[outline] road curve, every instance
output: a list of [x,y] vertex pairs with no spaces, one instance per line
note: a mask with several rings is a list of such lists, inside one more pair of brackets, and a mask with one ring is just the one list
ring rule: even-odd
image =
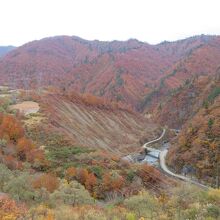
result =
[[159,157],[160,166],[163,171],[171,176],[172,176],[179,179],[183,180],[183,181],[191,183],[196,185],[202,188],[207,189],[210,187],[204,185],[189,178],[188,177],[173,173],[174,172],[170,171],[166,165],[165,158],[166,160],[166,156],[168,152],[167,148],[166,150],[161,151]]
[[162,170],[166,173],[171,176],[179,179],[189,183],[194,184],[202,188],[206,189],[211,188],[209,187],[191,179],[185,176],[173,173],[174,172],[170,171],[166,164],[166,156],[168,152],[168,150],[167,149],[163,150],[162,151],[154,148],[148,147],[146,146],[158,141],[162,139],[165,134],[166,130],[165,128],[164,128],[162,133],[160,137],[151,141],[148,142],[143,145],[143,148],[147,149],[149,151],[155,151],[159,153],[159,163]]
[[143,145],[143,148],[151,150],[151,149],[155,151],[159,151],[159,150],[152,148],[147,147],[147,145],[149,145],[158,141],[162,139],[165,134],[166,130],[167,129],[163,128],[163,131],[160,137],[151,141],[148,142]]

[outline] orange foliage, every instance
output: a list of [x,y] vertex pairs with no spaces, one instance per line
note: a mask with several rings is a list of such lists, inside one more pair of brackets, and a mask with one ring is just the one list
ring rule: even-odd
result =
[[34,180],[33,180],[32,184],[34,188],[44,188],[48,190],[48,191],[52,193],[55,190],[59,187],[59,181],[57,177],[51,174],[43,174],[39,176]]
[[110,173],[106,173],[103,178],[103,187],[104,191],[118,191],[124,186],[125,182],[124,178],[120,176],[114,177],[112,177]]
[[118,178],[114,178],[112,181],[112,186],[113,190],[117,190],[116,191],[121,189],[123,186],[125,182],[124,178],[122,177],[116,177]]
[[19,139],[16,147],[17,153],[19,157],[22,161],[26,160],[27,156],[28,153],[35,148],[35,147],[31,141],[31,140],[28,139],[24,137],[23,137]]
[[3,160],[6,166],[10,169],[17,169],[21,170],[23,167],[22,163],[23,162],[19,161],[11,155],[7,155],[3,158],[5,159]]
[[109,173],[105,173],[103,179],[103,186],[105,191],[109,191],[111,188],[111,175]]
[[68,181],[72,180],[76,175],[77,171],[76,173],[76,168],[74,167],[69,167],[66,171],[66,172],[65,176]]
[[2,118],[0,128],[0,137],[11,140],[12,142],[16,143],[18,139],[24,136],[24,130],[21,125],[21,124],[14,116],[10,115],[3,115]]
[[89,191],[93,191],[92,190],[97,184],[97,179],[93,173],[89,173],[91,174],[88,174],[85,184],[86,189],[88,189]]
[[77,179],[80,183],[84,185],[87,179],[89,174],[87,169],[83,168],[79,169],[77,171]]
[[2,220],[17,219],[23,216],[24,216],[27,211],[25,207],[26,206],[16,204],[16,202],[15,201],[10,199],[7,197],[0,197],[0,219]]
[[27,161],[33,163],[37,162],[38,165],[47,165],[47,162],[45,158],[44,151],[37,149],[36,148],[36,147],[31,140],[26,138],[25,135],[24,129],[23,129],[22,125],[18,119],[11,115],[8,115],[0,114],[0,138],[4,139],[7,143],[5,148],[0,149],[0,153],[2,153],[3,160],[8,167],[12,169],[21,169],[22,165],[21,161]]

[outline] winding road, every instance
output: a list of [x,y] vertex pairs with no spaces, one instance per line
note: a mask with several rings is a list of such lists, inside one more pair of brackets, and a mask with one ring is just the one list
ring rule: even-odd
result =
[[166,130],[167,129],[163,128],[163,131],[160,137],[151,141],[148,142],[143,145],[143,148],[148,149],[146,150],[153,151],[151,150],[155,151],[159,151],[159,150],[152,148],[146,146],[149,145],[158,141],[162,139],[164,136],[166,132]]
[[166,164],[166,156],[168,152],[168,150],[166,149],[164,150],[162,150],[159,155],[159,161],[161,169],[166,173],[169,174],[169,175],[182,180],[186,182],[194,184],[202,188],[206,189],[211,188],[207,186],[200,183],[185,176],[173,173],[174,172],[170,171]]
[[166,131],[165,127],[160,137],[151,141],[148,142],[143,145],[143,148],[148,150],[150,152],[158,152],[159,158],[159,163],[162,170],[167,174],[175,178],[177,178],[186,182],[197,185],[198,186],[205,189],[208,189],[209,187],[200,183],[185,176],[173,173],[171,170],[170,171],[166,164],[166,156],[168,152],[168,149],[160,150],[154,148],[148,147],[147,146],[160,140],[164,137]]

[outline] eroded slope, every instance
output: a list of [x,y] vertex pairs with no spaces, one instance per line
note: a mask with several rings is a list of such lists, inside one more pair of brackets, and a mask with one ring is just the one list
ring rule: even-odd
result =
[[142,116],[122,109],[105,107],[82,103],[80,100],[70,99],[65,96],[51,94],[47,94],[42,100],[44,112],[48,115],[50,123],[55,130],[66,135],[77,145],[96,148],[101,148],[116,152],[122,152],[126,153],[128,149],[133,149],[140,146],[139,140],[144,137],[155,137],[160,130],[158,126],[147,120]]

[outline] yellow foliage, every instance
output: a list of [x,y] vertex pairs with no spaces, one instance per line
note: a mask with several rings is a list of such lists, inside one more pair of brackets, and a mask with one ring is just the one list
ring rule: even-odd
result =
[[5,220],[16,220],[17,219],[17,215],[13,213],[6,213],[3,215],[1,215],[1,212],[0,215],[1,216],[3,217],[0,219]]
[[218,202],[220,205],[220,189],[210,189],[208,192],[209,199],[213,201],[214,202]]
[[29,213],[30,215],[34,216],[34,219],[39,220],[52,220],[56,219],[54,217],[54,211],[48,208],[46,205],[40,204],[40,205],[30,210]]

